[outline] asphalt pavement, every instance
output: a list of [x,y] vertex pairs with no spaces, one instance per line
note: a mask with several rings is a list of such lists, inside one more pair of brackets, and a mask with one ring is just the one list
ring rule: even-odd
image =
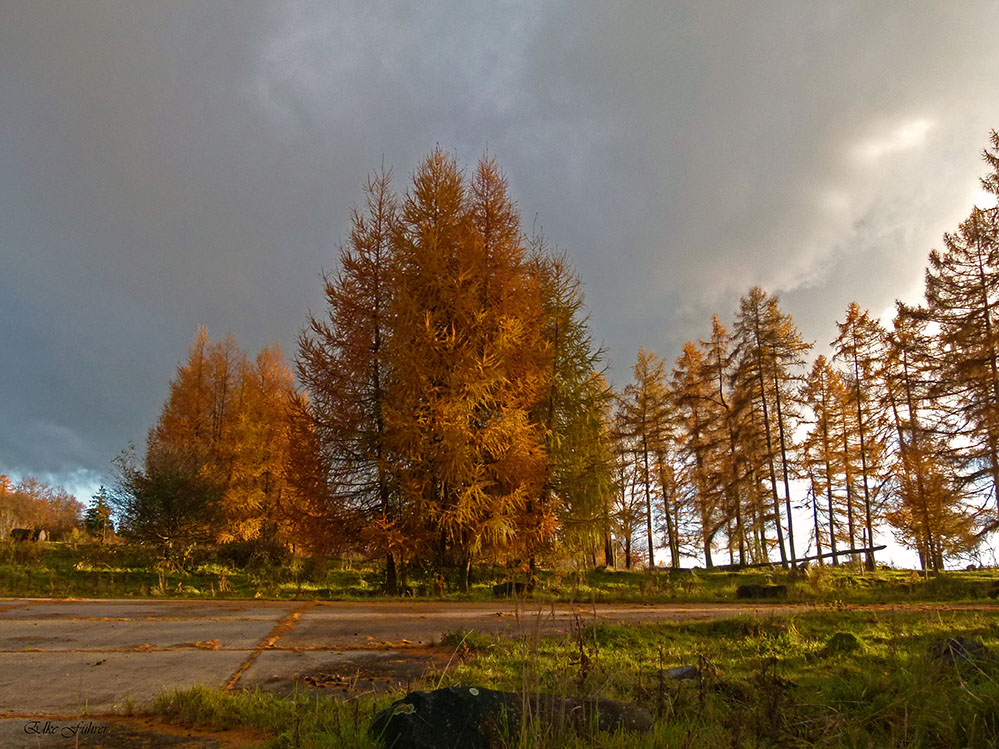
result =
[[445,633],[471,631],[526,637],[570,632],[595,621],[633,622],[715,618],[744,613],[764,615],[785,611],[787,605],[685,604],[670,606],[611,604],[593,606],[507,601],[484,603],[417,601],[323,602],[0,599],[0,746],[225,746],[213,738],[155,733],[145,739],[141,730],[115,721],[112,715],[147,706],[160,694],[197,685],[236,689],[261,689],[283,694],[306,691],[345,696],[415,684],[444,671],[455,650],[439,646]]

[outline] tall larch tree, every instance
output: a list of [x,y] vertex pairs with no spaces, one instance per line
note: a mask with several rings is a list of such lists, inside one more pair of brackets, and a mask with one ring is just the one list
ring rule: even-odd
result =
[[[817,548],[816,553],[822,555],[822,534],[820,523],[824,523],[827,530],[825,535],[832,557],[832,565],[838,565],[839,559],[837,552],[838,518],[840,501],[836,494],[841,473],[838,469],[838,457],[840,453],[836,439],[838,393],[843,389],[841,378],[823,354],[816,358],[803,386],[802,399],[811,413],[810,427],[802,445],[804,459],[811,485],[813,504],[813,529]],[[818,507],[820,495],[825,502],[823,512],[824,518],[820,521]]]
[[517,214],[494,162],[483,158],[469,184],[452,157],[437,148],[423,163],[403,204],[394,240],[392,331],[386,348],[392,373],[385,410],[385,421],[395,469],[405,500],[406,529],[434,553],[440,566],[459,570],[458,584],[466,588],[473,554],[506,547],[549,529],[545,518],[528,510],[529,501],[538,496],[544,473],[543,434],[529,418],[544,385],[546,370],[539,292],[527,269]]
[[284,469],[286,492],[282,506],[282,519],[289,528],[294,547],[306,550],[320,559],[350,551],[361,552],[367,550],[366,533],[370,533],[371,524],[370,511],[352,502],[350,495],[337,487],[328,448],[320,438],[307,393],[300,390],[292,399],[289,410],[289,431],[288,452]]
[[770,483],[778,545],[784,566],[789,562],[784,542],[777,473],[777,466],[779,462],[783,487],[788,546],[792,566],[796,565],[790,493],[790,483],[794,470],[790,463],[792,420],[795,410],[794,396],[804,355],[812,346],[804,342],[791,317],[779,309],[777,297],[766,294],[760,287],[754,287],[740,301],[740,307],[734,327],[738,364],[734,374],[734,386],[746,394],[749,407],[760,415],[767,473]]
[[400,492],[391,470],[385,419],[385,403],[390,373],[386,360],[386,345],[391,323],[393,243],[397,232],[397,201],[391,189],[391,173],[384,170],[369,178],[364,188],[365,206],[352,211],[350,236],[339,252],[339,272],[324,275],[326,307],[323,315],[311,316],[299,339],[297,366],[299,377],[310,397],[308,411],[314,421],[314,435],[322,449],[324,463],[331,474],[325,483],[327,490],[338,492],[337,507],[353,507],[366,521],[364,526],[385,559],[386,591],[395,593],[398,582],[398,560],[405,551],[392,541],[399,521]]
[[878,489],[883,482],[885,423],[882,398],[877,390],[882,382],[878,372],[884,357],[884,342],[885,332],[879,323],[855,303],[848,305],[844,321],[837,323],[839,335],[832,343],[835,352],[834,359],[843,362],[847,369],[846,376],[855,415],[856,440],[860,464],[859,482],[862,493],[865,535],[865,564],[870,571],[875,568],[873,529],[873,509]]
[[887,519],[894,529],[900,543],[917,551],[923,569],[941,570],[946,555],[968,551],[974,545],[973,518],[967,511],[954,477],[953,452],[943,443],[940,431],[933,425],[932,393],[934,389],[935,365],[925,311],[898,304],[892,330],[887,336],[886,357],[882,368],[886,404],[891,414],[896,436],[894,501],[889,508]]
[[[206,329],[200,327],[183,366],[180,366],[170,383],[170,392],[159,419],[148,435],[144,466],[150,492],[156,484],[155,476],[162,476],[164,485],[178,486],[197,477],[201,495],[212,495],[213,500],[203,509],[207,514],[203,519],[211,530],[211,537],[222,542],[255,538],[253,526],[227,522],[238,513],[239,489],[235,485],[240,473],[240,434],[245,420],[246,380],[249,364],[245,354],[230,334],[217,343],[210,342]],[[174,492],[191,500],[195,491]],[[189,513],[193,516],[204,514],[192,506]],[[157,496],[172,490],[164,488]]]
[[635,438],[630,434],[626,419],[623,398],[619,397],[614,400],[611,411],[615,477],[615,494],[611,512],[615,534],[624,554],[625,569],[631,570],[634,561],[633,542],[646,516],[645,508],[646,504],[640,488],[640,474],[636,457],[638,453]]
[[725,412],[720,406],[710,365],[710,350],[688,341],[677,359],[673,374],[672,391],[679,428],[680,447],[684,454],[701,546],[707,568],[713,568],[712,549],[716,535],[724,528],[728,520],[725,463],[729,446],[723,438],[722,429]]
[[[999,331],[996,327],[996,307],[999,302],[999,208],[981,209],[976,207],[955,232],[944,235],[944,250],[931,252],[926,273],[926,314],[937,327],[937,358],[939,369],[939,385],[936,395],[939,405],[949,411],[949,427],[952,438],[961,445],[961,479],[964,491],[978,498],[985,530],[999,528]],[[999,135],[994,131],[983,156],[992,171],[981,181],[986,190],[999,197]]]
[[289,406],[295,392],[294,378],[279,346],[275,345],[261,350],[253,364],[244,370],[242,409],[234,434],[236,455],[222,507],[225,532],[221,540],[265,538],[274,541],[289,537],[282,530],[287,514],[283,505],[285,486],[285,467],[288,458],[290,431]]
[[663,516],[673,566],[679,565],[679,553],[675,546],[674,515],[667,492],[670,483],[664,481],[662,456],[666,448],[664,441],[669,430],[669,392],[665,363],[652,352],[640,347],[633,371],[633,382],[626,386],[622,395],[622,426],[624,437],[632,443],[645,502],[645,517],[649,567],[655,568],[654,504],[653,489],[658,483],[663,505]]
[[[284,467],[288,445],[288,402],[294,389],[292,376],[278,347],[264,349],[252,364],[230,334],[213,344],[204,328],[199,329],[185,361],[171,381],[169,395],[158,420],[149,433],[143,468],[130,463],[124,469],[125,483],[139,488],[171,513],[183,513],[182,501],[190,502],[191,519],[166,525],[193,529],[198,518],[216,542],[255,541],[265,537],[278,541],[281,522],[280,502],[284,484]],[[132,494],[131,501],[142,500]]]
[[719,464],[714,468],[719,472],[714,481],[724,487],[730,562],[734,564],[735,549],[738,549],[739,564],[747,564],[746,531],[744,516],[744,506],[750,503],[750,494],[753,487],[744,475],[744,468],[747,464],[741,449],[740,432],[747,422],[739,422],[740,410],[734,405],[732,394],[728,391],[729,374],[732,356],[730,350],[731,342],[727,329],[718,316],[713,314],[711,338],[701,343],[708,349],[704,368],[710,375],[717,421],[712,424],[716,443],[723,446],[718,448],[716,454]]

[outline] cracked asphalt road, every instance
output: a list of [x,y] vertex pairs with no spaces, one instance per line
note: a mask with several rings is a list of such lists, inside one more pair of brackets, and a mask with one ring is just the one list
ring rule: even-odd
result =
[[40,600],[2,599],[0,603],[0,715],[108,713],[121,709],[129,700],[143,706],[165,691],[197,685],[270,688],[288,684],[305,674],[369,660],[432,662],[426,651],[449,631],[474,630],[514,636],[571,631],[575,618],[633,622],[726,617],[741,613],[777,614],[790,606],[695,604],[660,606],[609,604],[593,607],[538,603],[392,602],[298,602],[154,600]]
[[[636,604],[579,605],[505,601],[483,602],[402,601],[332,602],[0,599],[0,718],[12,715],[73,715],[113,713],[131,702],[140,707],[167,691],[201,684],[218,687],[267,689],[279,692],[310,688],[327,688],[355,677],[350,688],[374,689],[417,680],[426,669],[446,663],[449,652],[435,646],[446,632],[473,630],[511,636],[572,632],[576,621],[649,622],[723,618],[741,614],[764,616],[803,610],[801,605],[760,603],[644,605]],[[947,604],[853,607],[888,609],[948,608]]]

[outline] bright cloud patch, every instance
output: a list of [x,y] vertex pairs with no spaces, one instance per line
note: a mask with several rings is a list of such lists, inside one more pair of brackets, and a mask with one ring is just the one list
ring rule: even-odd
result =
[[928,134],[933,129],[934,124],[930,119],[918,118],[906,122],[889,133],[877,136],[859,145],[855,150],[854,154],[858,161],[869,165],[879,161],[885,157],[914,148],[923,144]]

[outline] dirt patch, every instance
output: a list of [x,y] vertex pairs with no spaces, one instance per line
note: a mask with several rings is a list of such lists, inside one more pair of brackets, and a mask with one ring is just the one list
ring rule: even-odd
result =
[[404,687],[410,692],[413,687],[431,679],[445,670],[452,655],[451,651],[435,649],[414,649],[402,653],[396,652],[389,653],[353,651],[346,657],[296,675],[294,680],[312,689],[343,696],[355,696],[368,693],[394,691]]
[[[157,737],[204,742],[193,746],[216,746],[220,749],[238,749],[242,747],[253,747],[262,746],[272,737],[265,733],[248,729],[232,729],[224,731],[210,731],[194,728],[187,728],[167,723],[159,719],[148,717],[123,717],[110,719],[113,725],[121,726],[125,730]],[[152,746],[159,746],[162,744],[152,744]]]
[[173,725],[152,717],[135,717],[101,714],[81,716],[37,715],[0,715],[0,737],[4,746],[19,747],[100,747],[104,749],[133,749],[159,747],[169,747],[173,749],[234,749],[263,746],[271,737],[263,733],[244,729],[214,731]]

